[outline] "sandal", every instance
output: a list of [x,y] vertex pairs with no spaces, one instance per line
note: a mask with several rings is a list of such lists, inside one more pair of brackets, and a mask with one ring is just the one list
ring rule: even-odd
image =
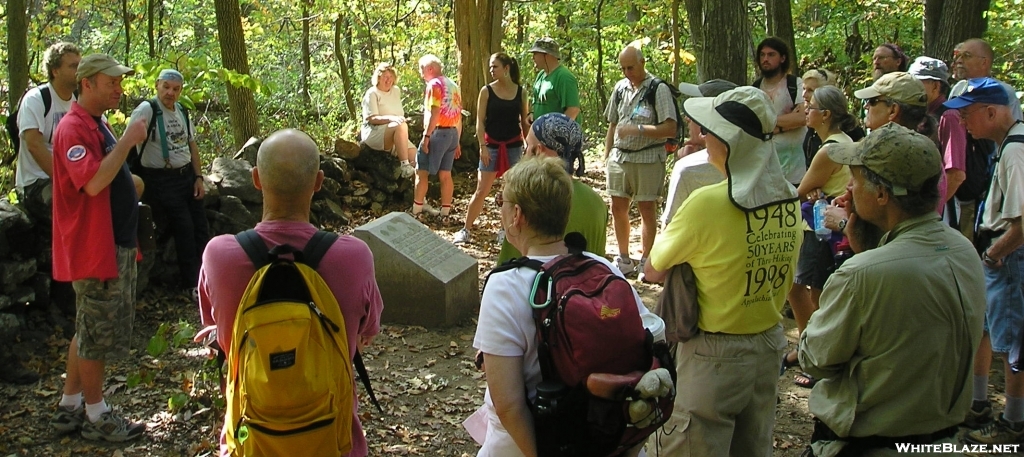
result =
[[[799,366],[799,360],[797,354],[795,350],[785,352],[782,357],[782,361],[779,376],[783,376],[789,368],[795,367]],[[797,356],[792,362],[789,358],[790,354]]]
[[794,384],[800,387],[806,388],[810,389],[814,387],[818,380],[812,376],[802,371],[800,374],[796,376],[794,380]]

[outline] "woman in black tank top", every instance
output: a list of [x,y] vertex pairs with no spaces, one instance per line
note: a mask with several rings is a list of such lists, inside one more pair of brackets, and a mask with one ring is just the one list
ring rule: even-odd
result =
[[494,81],[483,87],[480,91],[477,104],[476,132],[480,150],[477,187],[470,201],[463,228],[455,235],[455,244],[461,244],[469,241],[474,223],[482,210],[485,199],[492,189],[494,181],[519,160],[522,154],[524,133],[529,127],[527,120],[528,107],[519,82],[519,68],[517,60],[504,53],[494,53],[489,60],[489,72]]

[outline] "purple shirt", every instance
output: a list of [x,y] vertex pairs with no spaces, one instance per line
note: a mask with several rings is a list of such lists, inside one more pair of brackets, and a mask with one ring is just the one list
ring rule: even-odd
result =
[[[341,236],[332,246],[322,260],[318,271],[335,295],[345,320],[350,356],[355,356],[357,336],[373,336],[379,333],[380,315],[383,305],[375,277],[372,253],[364,242],[351,236]],[[222,348],[231,348],[232,329],[238,305],[256,268],[232,235],[221,235],[210,240],[203,254],[203,263],[199,279],[199,310],[203,326],[217,325],[218,342]],[[314,226],[306,222],[272,221],[259,223],[255,229],[269,246],[287,244],[302,249],[317,230]],[[354,401],[352,438],[353,448],[348,457],[364,457],[368,455],[368,448],[358,416],[358,397]],[[227,455],[222,436],[221,455]],[[357,392],[353,380],[353,393]]]

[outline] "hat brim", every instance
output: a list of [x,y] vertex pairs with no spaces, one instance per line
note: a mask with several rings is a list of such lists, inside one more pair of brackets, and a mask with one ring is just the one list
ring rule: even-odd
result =
[[702,97],[703,95],[698,85],[690,83],[685,82],[681,82],[678,86],[680,93],[689,97]]
[[959,96],[948,100],[942,104],[943,106],[950,109],[961,109],[976,103],[973,99],[965,96]]
[[129,67],[122,65],[118,64],[100,71],[100,73],[110,76],[114,77],[127,75],[130,76],[135,74],[135,70]]
[[554,53],[549,50],[544,49],[536,46],[535,46],[528,50],[529,53],[541,53],[545,54],[550,55],[556,58],[560,58],[560,55],[558,53]]
[[849,143],[834,143],[823,146],[828,157],[833,161],[839,164],[856,166],[863,165],[861,158],[862,148],[862,141]]
[[854,96],[859,99],[865,100],[877,97],[884,95],[875,88],[873,87],[866,87],[868,88],[861,89],[854,92]]

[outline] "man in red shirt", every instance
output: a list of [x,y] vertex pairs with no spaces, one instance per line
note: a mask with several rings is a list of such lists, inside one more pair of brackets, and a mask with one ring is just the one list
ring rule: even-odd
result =
[[104,111],[118,107],[122,92],[121,79],[135,72],[105,54],[93,54],[81,59],[76,74],[79,97],[58,125],[53,140],[53,275],[55,280],[72,282],[76,295],[76,332],[71,341],[67,358],[67,377],[59,405],[50,425],[62,432],[81,431],[82,437],[93,440],[124,441],[140,436],[145,431],[145,424],[131,422],[108,406],[102,397],[106,360],[128,356],[134,316],[136,275],[138,199],[132,177],[125,162],[129,150],[146,137],[146,124],[140,121],[130,124],[119,141],[103,118]]

